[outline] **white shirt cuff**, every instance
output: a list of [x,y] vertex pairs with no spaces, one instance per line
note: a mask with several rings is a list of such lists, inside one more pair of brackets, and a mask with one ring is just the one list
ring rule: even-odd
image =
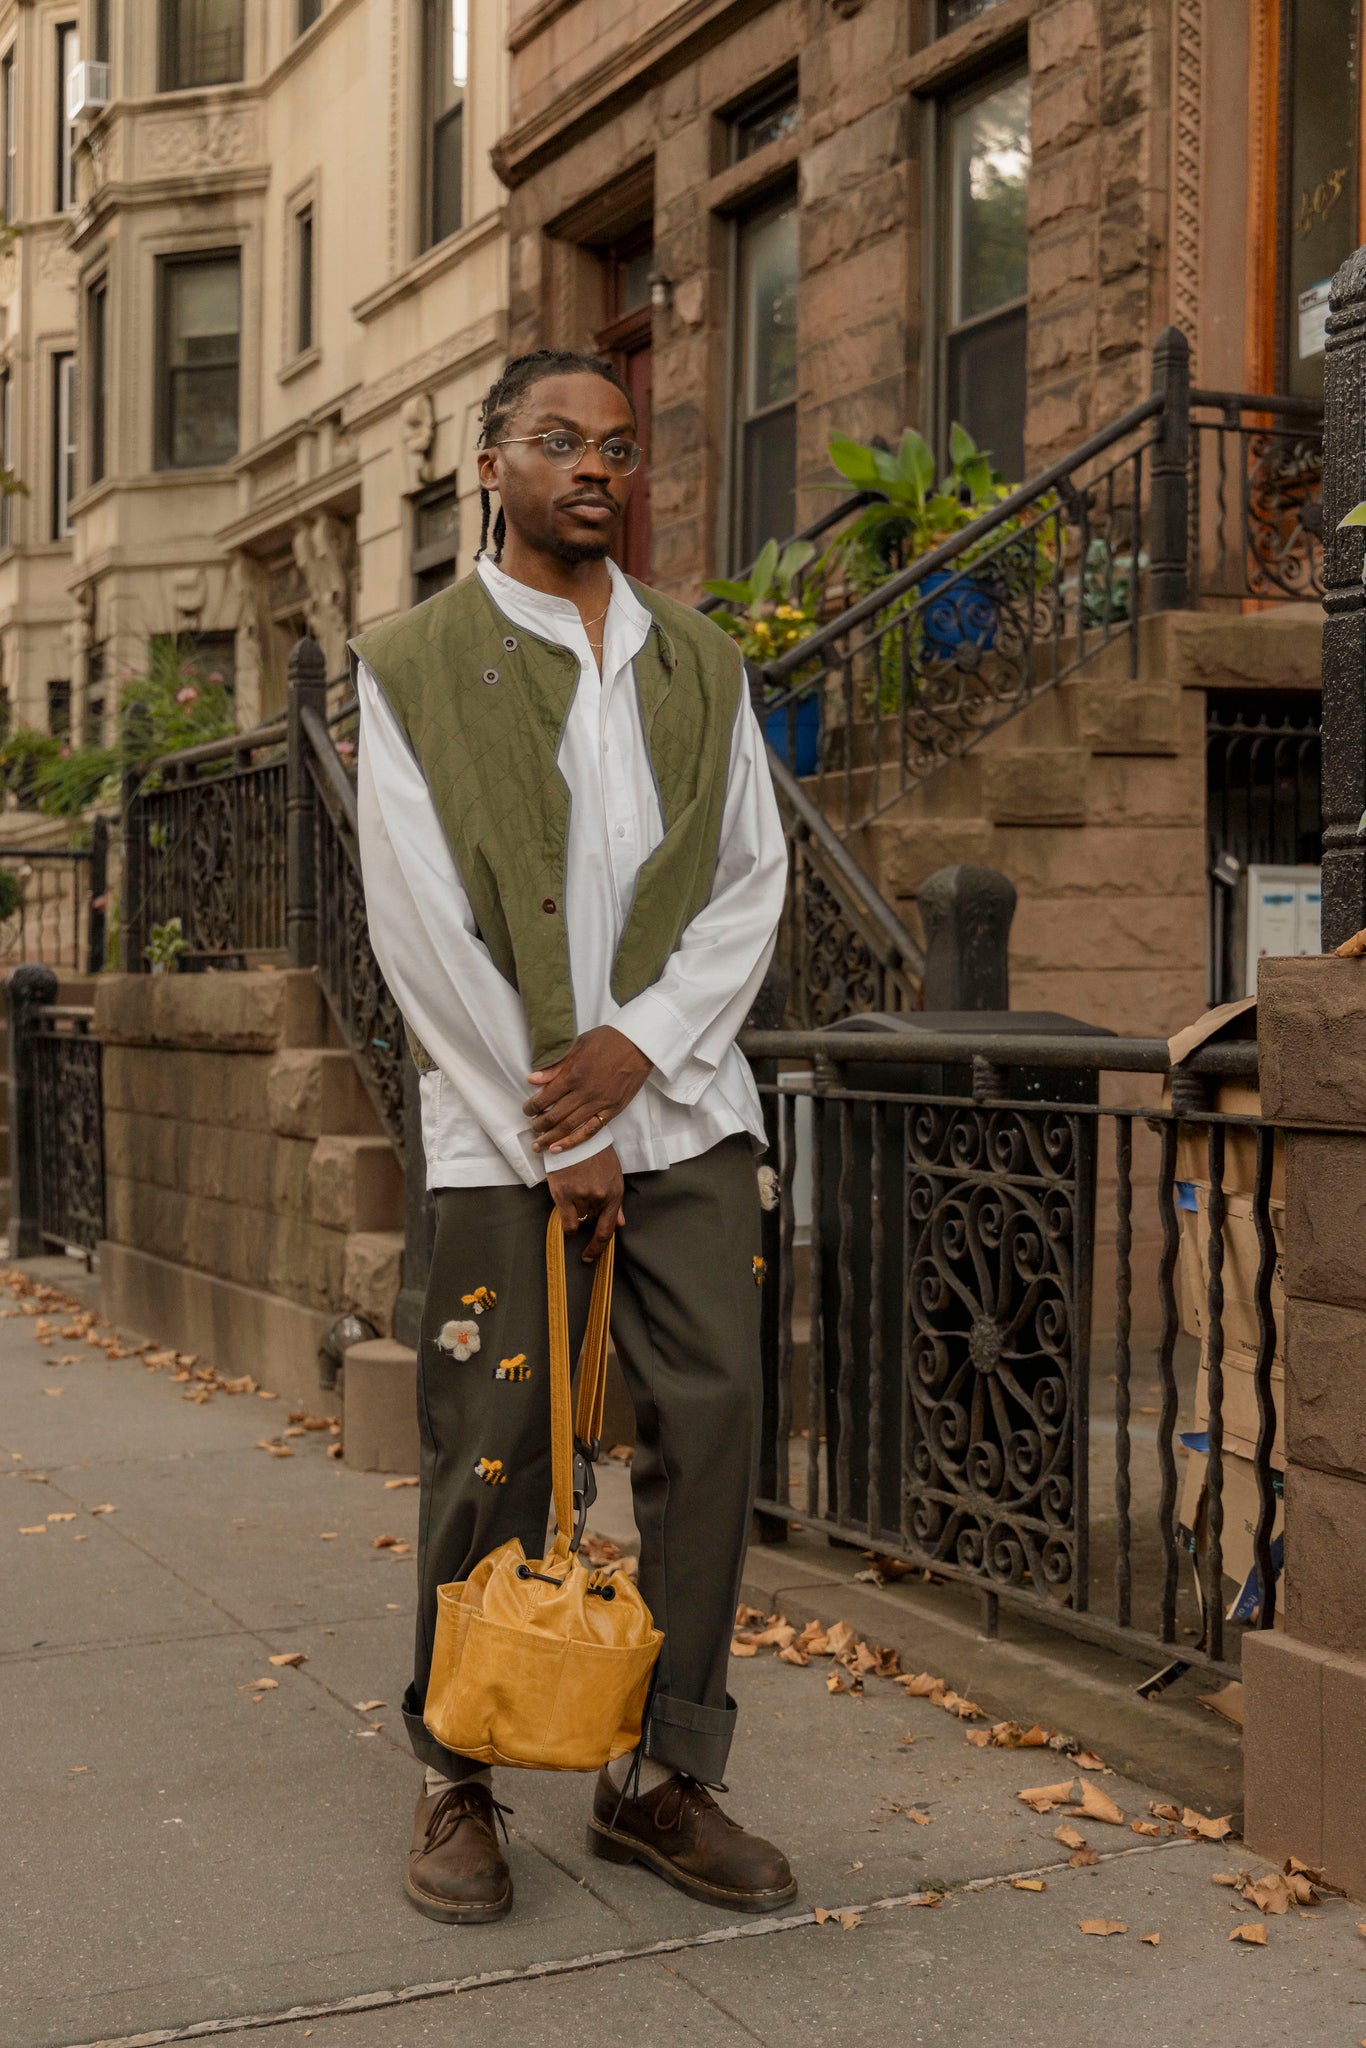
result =
[[715,1067],[693,1055],[696,1034],[654,989],[647,989],[628,1003],[610,1020],[613,1027],[630,1039],[651,1062],[660,1091],[677,1103],[688,1105],[696,1102],[714,1077]]
[[539,1170],[547,1176],[577,1165],[589,1159],[613,1143],[612,1125],[608,1123],[590,1139],[557,1153],[531,1151],[531,1141],[529,1135],[523,1139],[531,1158],[537,1163]]

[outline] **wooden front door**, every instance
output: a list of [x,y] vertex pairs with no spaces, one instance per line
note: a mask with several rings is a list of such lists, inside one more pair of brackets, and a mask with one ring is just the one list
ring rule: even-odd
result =
[[608,321],[596,337],[599,348],[610,360],[632,397],[644,459],[633,480],[632,496],[619,551],[619,565],[629,575],[648,582],[651,569],[651,509],[650,472],[652,399],[652,322],[649,277],[653,262],[652,240],[648,228],[631,235],[606,253],[606,294]]

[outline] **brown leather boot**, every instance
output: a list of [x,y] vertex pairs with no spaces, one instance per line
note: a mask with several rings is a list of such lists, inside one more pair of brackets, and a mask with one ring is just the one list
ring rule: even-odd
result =
[[597,1780],[587,1842],[591,1854],[619,1864],[641,1862],[690,1897],[731,1910],[765,1914],[795,1898],[798,1887],[784,1856],[773,1844],[748,1833],[724,1814],[706,1787],[680,1772],[649,1793],[633,1799],[622,1797],[605,1768]]
[[497,1827],[506,1811],[494,1799],[486,1781],[470,1781],[418,1798],[406,1877],[406,1893],[424,1915],[442,1923],[472,1923],[492,1921],[505,1915],[512,1905],[513,1887],[508,1865],[497,1843]]

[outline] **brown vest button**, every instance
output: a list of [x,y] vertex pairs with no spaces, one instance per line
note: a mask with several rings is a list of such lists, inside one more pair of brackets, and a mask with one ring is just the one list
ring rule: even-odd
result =
[[556,900],[551,897],[547,897],[541,901],[541,908],[544,913],[548,915],[553,915],[556,911],[558,906]]

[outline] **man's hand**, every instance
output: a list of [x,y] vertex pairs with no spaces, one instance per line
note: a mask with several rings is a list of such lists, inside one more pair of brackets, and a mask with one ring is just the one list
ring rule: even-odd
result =
[[540,1091],[522,1106],[532,1120],[533,1150],[553,1154],[590,1140],[630,1102],[650,1073],[651,1061],[631,1040],[611,1026],[601,1026],[580,1035],[556,1065],[533,1073],[527,1079]]
[[582,1255],[585,1263],[595,1263],[624,1219],[621,1206],[624,1190],[622,1171],[614,1148],[610,1145],[580,1164],[547,1174],[547,1181],[565,1233],[570,1236],[588,1222],[593,1224],[592,1235]]

